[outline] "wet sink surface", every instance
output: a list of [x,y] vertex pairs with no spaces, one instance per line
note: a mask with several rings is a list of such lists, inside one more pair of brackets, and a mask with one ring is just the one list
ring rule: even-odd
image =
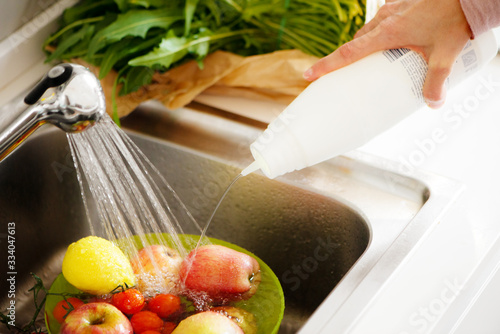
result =
[[[358,305],[361,299],[356,299],[355,288],[362,285],[377,266],[382,256],[422,210],[430,198],[429,188],[420,180],[402,176],[392,170],[373,165],[370,158],[360,161],[351,157],[340,157],[316,166],[272,181],[257,173],[238,180],[219,209],[207,234],[239,245],[261,257],[275,272],[285,291],[286,310],[281,333],[296,333],[310,317],[316,324],[324,312],[342,313],[344,304]],[[63,255],[68,244],[90,233],[65,134],[48,126],[37,133],[0,165],[0,214],[2,246],[9,222],[14,223],[16,232],[16,320],[20,323],[27,321],[33,312],[30,297],[24,294],[33,283],[29,273],[34,272],[48,283],[59,273]],[[124,127],[135,142],[167,179],[196,219],[202,223],[207,220],[226,186],[251,161],[248,146],[262,130],[262,124],[247,120],[229,118],[213,110],[185,109],[169,112],[152,104],[140,108],[124,120]],[[0,259],[7,259],[7,247],[1,247]],[[2,295],[1,308],[6,307],[10,299]],[[0,278],[5,282],[7,273],[3,271]],[[187,229],[185,233],[198,233]]]

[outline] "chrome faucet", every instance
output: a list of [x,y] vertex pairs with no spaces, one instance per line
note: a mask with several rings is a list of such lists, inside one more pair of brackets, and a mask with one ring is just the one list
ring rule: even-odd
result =
[[76,132],[84,130],[103,117],[105,113],[105,98],[99,80],[83,66],[72,64],[59,64],[51,69],[31,91],[25,96],[23,107],[8,113],[4,115],[0,114],[0,161],[2,160],[18,147],[29,135],[42,125],[47,123],[55,125],[67,132]]

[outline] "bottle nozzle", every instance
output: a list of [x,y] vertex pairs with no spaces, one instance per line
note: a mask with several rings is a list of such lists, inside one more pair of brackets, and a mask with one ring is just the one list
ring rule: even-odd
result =
[[242,171],[240,174],[243,176],[245,176],[259,169],[260,168],[257,162],[258,161],[254,161],[248,166],[244,169]]

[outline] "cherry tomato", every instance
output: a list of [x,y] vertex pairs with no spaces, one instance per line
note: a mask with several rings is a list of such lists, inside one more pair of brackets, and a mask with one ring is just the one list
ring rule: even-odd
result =
[[164,325],[163,329],[161,333],[162,334],[171,334],[175,328],[176,328],[177,324],[173,322],[165,322]]
[[171,315],[175,313],[181,309],[181,301],[179,297],[171,294],[159,294],[149,301],[148,306],[149,310],[155,313],[162,318],[166,318]]
[[147,331],[161,331],[163,324],[163,320],[155,313],[148,311],[142,311],[133,315],[130,320],[135,334],[141,334]]
[[136,289],[131,288],[121,292],[113,294],[112,298],[111,303],[116,307],[122,312],[128,315],[132,315],[142,310],[145,305],[145,301],[144,297],[141,292]]
[[83,301],[79,299],[74,297],[70,297],[57,303],[53,310],[53,315],[56,320],[60,323],[63,323],[65,318],[68,313],[68,312],[71,307],[67,304],[70,303],[74,310],[75,309],[83,305],[84,303]]

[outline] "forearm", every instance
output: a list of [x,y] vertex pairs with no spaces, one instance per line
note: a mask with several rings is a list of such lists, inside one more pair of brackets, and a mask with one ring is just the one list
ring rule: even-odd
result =
[[462,8],[474,36],[477,36],[486,31],[500,25],[500,0],[460,0]]

